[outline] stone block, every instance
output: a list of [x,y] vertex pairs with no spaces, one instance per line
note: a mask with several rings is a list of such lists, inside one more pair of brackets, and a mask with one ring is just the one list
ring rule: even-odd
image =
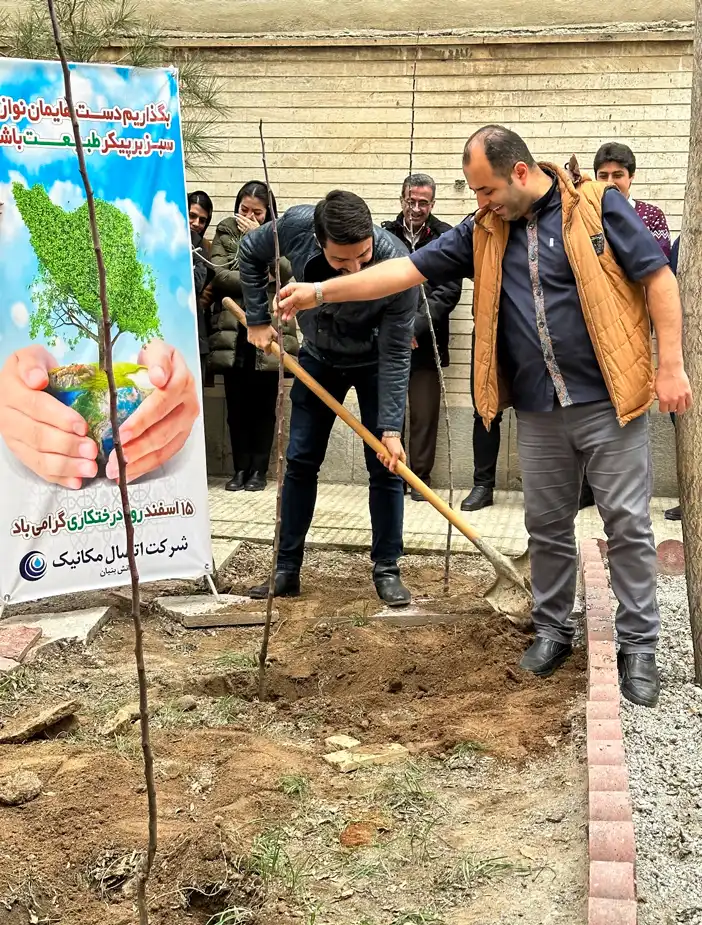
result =
[[388,764],[403,760],[409,756],[408,748],[396,743],[382,745],[358,746],[328,754],[323,757],[325,761],[343,773],[347,773],[364,767]]
[[592,702],[612,701],[619,704],[620,698],[619,687],[612,684],[603,684],[591,683],[588,692],[588,700]]
[[15,624],[7,626],[0,626],[0,657],[18,662],[22,662],[26,654],[42,635],[42,631],[40,627]]
[[637,925],[637,901],[628,901],[590,897],[588,905],[588,925]]
[[612,861],[635,864],[635,843],[633,822],[599,821],[590,821],[589,826],[590,861]]
[[2,657],[0,657],[0,677],[9,675],[21,667],[19,662]]
[[76,699],[59,703],[39,713],[28,717],[16,719],[0,732],[0,743],[16,744],[25,742],[41,734],[76,713],[82,706]]
[[618,716],[613,719],[598,720],[587,718],[587,735],[589,740],[596,741],[614,741],[622,739],[622,732],[621,723]]
[[241,545],[241,540],[234,540],[214,539],[212,543],[213,560],[215,572],[225,571],[234,559]]
[[623,765],[592,765],[588,768],[589,786],[589,792],[591,793],[599,791],[604,792],[629,792],[628,769]]
[[662,542],[658,545],[656,553],[659,573],[664,575],[675,576],[679,576],[685,574],[685,556],[683,543],[679,540],[675,539],[669,539]]
[[337,749],[338,750],[345,750],[353,748],[361,744],[359,740],[349,736],[340,734],[329,737],[325,739],[325,743],[328,747]]
[[586,716],[587,722],[602,720],[613,720],[619,718],[619,702],[617,698],[617,701],[588,701],[586,705]]
[[633,818],[630,795],[628,791],[594,791],[589,794],[589,815],[590,821],[607,822],[630,822]]
[[[265,601],[255,601],[246,596],[221,594],[217,596],[211,595],[171,596],[157,598],[155,604],[164,614],[187,628],[198,628],[226,626],[264,625],[266,620]],[[275,608],[272,614],[272,622],[276,622],[280,615]]]
[[635,891],[634,866],[632,863],[608,862],[593,861],[590,865],[590,879],[589,894],[591,898],[627,901],[635,900],[636,896]]
[[113,607],[100,607],[66,612],[29,614],[9,618],[3,622],[3,626],[18,624],[41,632],[41,637],[36,644],[35,650],[43,650],[51,646],[58,647],[74,643],[89,644],[112,617],[114,612]]
[[626,763],[623,743],[621,740],[609,741],[599,741],[591,740],[588,736],[587,747],[587,759],[589,765],[616,765],[625,766]]

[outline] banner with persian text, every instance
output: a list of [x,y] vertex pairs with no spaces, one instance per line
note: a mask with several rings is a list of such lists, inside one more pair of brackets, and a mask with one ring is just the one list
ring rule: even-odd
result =
[[[125,584],[130,580],[110,413],[99,284],[87,206],[59,62],[0,60],[0,372],[0,594],[4,604]],[[200,577],[211,569],[200,364],[177,81],[175,70],[127,68],[100,64],[71,65],[72,91],[91,184],[106,273],[120,432],[127,463],[137,563],[142,581]]]

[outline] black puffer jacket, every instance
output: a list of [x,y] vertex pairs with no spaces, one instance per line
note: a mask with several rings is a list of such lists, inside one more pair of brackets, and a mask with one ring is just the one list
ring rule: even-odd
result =
[[[462,290],[462,281],[452,281],[436,284],[428,280],[424,287],[436,336],[442,367],[447,367],[450,361],[449,350],[449,316],[459,301]],[[412,369],[435,368],[435,363],[431,335],[423,301],[420,296],[415,323],[415,335],[418,345],[412,352]],[[452,226],[430,215],[415,246],[416,249],[424,246],[450,230]],[[401,213],[396,220],[383,223],[383,227],[397,237],[405,244],[403,216]]]
[[[336,366],[356,366],[379,363],[379,409],[378,428],[382,431],[401,431],[403,421],[410,367],[411,342],[418,297],[417,289],[373,301],[332,304],[302,312],[297,316],[304,338],[303,347],[319,359]],[[278,221],[281,254],[289,260],[296,281],[319,282],[339,275],[327,262],[314,234],[314,206],[304,205],[290,208]],[[267,293],[268,268],[275,254],[271,223],[244,236],[239,249],[240,274],[249,325],[266,324],[271,321]],[[407,249],[389,232],[376,227],[374,231],[374,263],[408,255]]]
[[[221,300],[227,296],[243,307],[243,295],[238,266],[238,253],[243,236],[238,227],[234,218],[230,217],[219,223],[211,248],[211,261],[215,268],[213,284],[216,301],[212,321],[212,333],[209,339],[209,352],[208,366],[213,373],[223,373],[234,367],[252,367],[259,371],[278,371],[278,360],[276,354],[267,354],[248,343],[246,330],[240,327],[235,317],[222,306]],[[283,324],[285,351],[296,357],[299,351],[296,322],[292,320]],[[281,280],[284,285],[291,277],[290,264],[281,258],[280,267]],[[268,302],[272,310],[275,292],[275,284],[269,281],[267,289]],[[277,321],[274,326],[278,329]]]

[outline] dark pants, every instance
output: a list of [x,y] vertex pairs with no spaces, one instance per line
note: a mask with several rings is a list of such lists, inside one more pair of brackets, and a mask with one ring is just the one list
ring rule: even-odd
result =
[[[474,475],[473,486],[485,486],[494,490],[495,485],[497,465],[500,446],[500,427],[502,419],[502,412],[498,412],[493,420],[489,432],[485,427],[482,420],[476,409],[474,411],[473,434]],[[471,375],[470,379],[471,397],[474,393],[474,369],[475,335],[473,331],[471,349]]]
[[228,423],[235,471],[267,473],[275,428],[278,376],[277,372],[263,372],[250,368],[235,368],[224,373],[224,380]]
[[479,414],[474,411],[473,436],[474,470],[473,486],[484,486],[494,489],[495,485],[497,464],[500,446],[500,428],[503,412],[499,412],[493,420],[489,432],[485,427]]
[[619,602],[616,623],[621,652],[654,653],[660,624],[656,595],[656,552],[649,511],[651,462],[647,414],[643,414],[621,428],[611,401],[600,401],[541,412],[517,412],[517,434],[524,490],[525,522],[528,532],[534,605],[532,615],[538,635],[562,643],[570,643],[575,630],[571,618],[577,578],[577,553],[574,526],[584,468],[588,475],[597,506],[605,525],[612,588]]
[[410,434],[409,445],[410,467],[425,483],[429,481],[435,460],[441,401],[441,393],[439,376],[435,367],[412,370],[409,385]]
[[[286,473],[283,490],[281,535],[278,569],[284,572],[298,572],[302,566],[305,539],[313,518],[317,492],[318,474],[326,453],[330,434],[336,415],[299,380],[295,380],[291,390],[291,414]],[[375,453],[365,445],[365,458],[369,476],[369,500],[372,534],[371,559],[375,562],[395,562],[403,553],[402,537],[404,505],[402,480],[388,471],[378,460]],[[346,369],[329,365],[316,359],[303,349],[298,360],[303,368],[339,401],[343,402],[350,388],[355,386],[362,423],[378,436],[378,365]]]

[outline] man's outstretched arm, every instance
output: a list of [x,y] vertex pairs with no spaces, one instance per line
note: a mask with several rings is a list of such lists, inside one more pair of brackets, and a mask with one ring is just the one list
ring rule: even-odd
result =
[[278,313],[283,321],[291,318],[299,311],[316,307],[317,303],[316,286],[321,287],[323,303],[335,303],[351,301],[370,301],[404,291],[427,281],[407,256],[387,260],[354,274],[336,277],[317,284],[303,283],[290,283],[282,289]]

